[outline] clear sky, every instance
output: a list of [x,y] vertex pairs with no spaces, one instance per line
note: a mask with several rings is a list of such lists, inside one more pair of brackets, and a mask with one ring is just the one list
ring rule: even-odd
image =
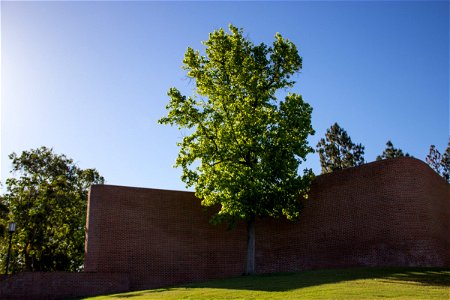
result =
[[[180,179],[180,170],[172,168],[179,149],[175,145],[182,135],[176,129],[157,124],[157,120],[164,115],[168,88],[174,86],[190,95],[192,85],[180,67],[186,48],[204,49],[201,43],[215,29],[228,27],[230,23],[242,29],[254,43],[272,43],[274,34],[278,32],[296,44],[303,59],[303,69],[292,92],[300,93],[313,108],[313,126],[317,134],[309,139],[313,147],[335,121],[348,132],[354,142],[361,143],[366,147],[365,160],[371,162],[382,152],[388,139],[398,147],[424,161],[431,144],[436,144],[441,153],[446,147],[449,135],[449,2],[375,2],[107,2],[9,2],[1,1],[1,182],[9,176],[10,162],[6,155],[45,145],[72,158],[83,168],[96,168],[112,184],[183,190],[184,186]],[[312,154],[304,165],[320,173],[318,154]]]

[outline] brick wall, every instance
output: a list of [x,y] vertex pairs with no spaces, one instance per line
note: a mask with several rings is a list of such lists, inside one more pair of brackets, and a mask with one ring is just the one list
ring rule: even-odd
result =
[[[450,186],[424,163],[411,157],[376,162],[353,168],[317,177],[312,188],[310,199],[306,202],[300,221],[294,223],[284,220],[263,219],[256,222],[256,269],[258,273],[289,271],[317,268],[360,266],[450,266]],[[243,272],[246,245],[246,231],[242,223],[235,230],[227,231],[225,226],[213,226],[208,223],[210,214],[190,192],[160,190],[102,185],[92,187],[89,198],[85,268],[87,272],[116,273],[128,273],[130,289],[146,288],[239,275]]]
[[129,288],[129,282],[126,274],[117,274],[91,273],[85,272],[79,273],[57,272],[27,272],[1,278],[0,283],[0,299],[5,300],[43,300],[62,299],[78,297],[89,296],[127,291]]
[[242,273],[242,268],[245,257],[245,229],[241,226],[232,231],[227,231],[225,226],[214,226],[208,223],[209,216],[191,192],[170,191],[112,186],[94,186],[90,193],[85,265],[86,272],[125,272],[130,274],[130,289],[164,286],[164,285],[237,275]]

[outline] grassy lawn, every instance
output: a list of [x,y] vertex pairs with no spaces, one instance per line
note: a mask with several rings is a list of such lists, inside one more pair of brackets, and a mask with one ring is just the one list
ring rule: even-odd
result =
[[450,269],[422,268],[355,268],[353,269],[324,270],[249,276],[191,284],[174,287],[164,288],[97,297],[87,299],[172,299],[441,299],[446,300],[450,299]]

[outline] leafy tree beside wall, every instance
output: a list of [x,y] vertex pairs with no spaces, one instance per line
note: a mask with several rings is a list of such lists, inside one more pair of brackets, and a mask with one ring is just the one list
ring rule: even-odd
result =
[[[103,184],[104,180],[95,169],[81,169],[74,164],[72,160],[63,155],[54,154],[52,149],[43,147],[22,152],[20,156],[13,152],[9,157],[12,161],[12,172],[15,176],[6,180],[6,192],[1,199],[1,206],[5,207],[8,213],[3,215],[2,224],[12,221],[16,222],[16,231],[13,236],[12,257],[10,263],[10,270],[16,271],[77,271],[82,267],[84,256],[84,250],[87,196],[88,188],[93,184]],[[1,251],[3,263],[7,247],[3,247]]]
[[8,230],[8,221],[7,223],[8,210],[7,206],[4,203],[3,197],[0,196],[0,262],[3,262],[0,265],[0,273],[3,273],[4,268],[1,268],[3,265],[6,257],[6,253],[9,241],[7,234]]
[[320,139],[317,145],[317,151],[319,154],[322,174],[329,173],[334,171],[364,164],[364,147],[360,144],[354,144],[347,132],[336,123],[326,130],[325,138]]
[[429,151],[429,153],[426,158],[426,161],[432,169],[445,179],[450,183],[450,138],[448,144],[448,145],[446,150],[444,154],[441,155],[441,154],[435,145],[431,145]]
[[[3,197],[0,196],[0,237],[2,237],[6,234],[8,227],[6,221],[8,213],[8,209],[6,205],[2,202],[4,202]],[[1,249],[0,251],[1,253]]]
[[379,160],[395,158],[400,157],[410,157],[410,155],[408,153],[404,154],[402,150],[394,147],[392,142],[389,140],[386,144],[386,148],[381,155],[377,156],[376,158],[377,162]]
[[194,95],[187,97],[174,87],[169,90],[170,103],[166,106],[169,114],[158,121],[163,124],[177,125],[179,129],[186,128],[190,131],[178,145],[180,149],[175,165],[183,169],[182,180],[189,186],[194,186],[196,195],[204,206],[220,206],[220,211],[212,218],[214,223],[226,221],[232,224],[239,220],[247,221],[247,254],[245,274],[254,273],[255,237],[254,221],[256,217],[277,217],[284,216],[289,219],[298,219],[301,206],[300,198],[306,198],[313,175],[312,170],[304,170],[302,175],[298,175],[298,169],[308,153],[314,152],[307,142],[308,135],[315,133],[311,125],[312,108],[298,94],[290,93],[281,100],[275,92],[294,86],[293,76],[302,68],[302,60],[294,44],[277,33],[271,47],[264,44],[255,45],[245,37],[242,30],[230,25],[228,33],[222,29],[212,32],[204,43],[206,48],[204,56],[191,48],[187,49],[183,62],[183,68],[195,84]]

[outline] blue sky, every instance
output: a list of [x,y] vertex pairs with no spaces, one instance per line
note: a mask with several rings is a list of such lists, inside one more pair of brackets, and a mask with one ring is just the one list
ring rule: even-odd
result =
[[[8,154],[46,145],[72,158],[83,168],[95,167],[112,184],[183,190],[184,186],[180,179],[180,170],[172,168],[179,149],[175,145],[182,135],[177,129],[157,124],[157,120],[164,115],[168,88],[174,86],[189,95],[193,87],[180,67],[186,47],[203,50],[201,42],[215,29],[228,27],[230,23],[242,29],[254,43],[272,43],[274,34],[278,32],[296,44],[303,59],[303,69],[292,92],[300,93],[313,108],[313,126],[317,134],[309,139],[313,147],[335,121],[346,129],[354,142],[361,143],[366,147],[365,160],[372,161],[382,152],[389,138],[398,147],[424,161],[430,145],[435,143],[442,152],[446,147],[449,135],[449,2],[226,2],[9,2],[1,1],[1,182],[9,176],[10,164]],[[318,154],[312,154],[304,165],[320,173]]]

